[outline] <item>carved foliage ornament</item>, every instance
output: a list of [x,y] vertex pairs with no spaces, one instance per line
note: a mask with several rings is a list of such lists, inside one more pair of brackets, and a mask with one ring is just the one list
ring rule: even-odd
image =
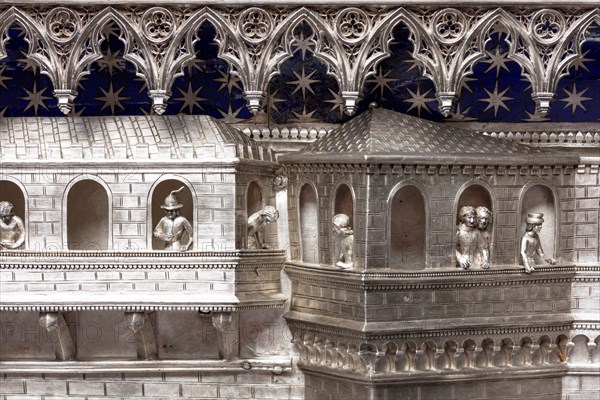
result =
[[451,8],[411,10],[403,8],[362,8],[350,7],[335,9],[270,9],[257,7],[233,9],[188,9],[160,7],[125,9],[108,8],[96,10],[57,7],[45,10],[11,8],[0,8],[0,59],[7,56],[5,48],[7,30],[15,23],[22,25],[30,45],[28,57],[36,61],[53,82],[60,109],[67,114],[72,107],[79,81],[92,63],[102,57],[99,44],[103,39],[103,30],[109,23],[117,23],[125,47],[124,58],[135,65],[138,75],[146,80],[149,96],[157,113],[164,113],[174,79],[183,73],[184,66],[194,58],[193,50],[198,26],[207,21],[216,28],[219,56],[230,64],[231,72],[238,75],[245,89],[245,96],[250,110],[257,113],[264,105],[267,86],[283,61],[293,56],[299,45],[296,29],[301,24],[308,24],[313,33],[307,49],[328,66],[329,72],[336,77],[346,113],[354,114],[366,80],[375,73],[379,62],[390,55],[389,45],[396,25],[403,23],[410,29],[414,47],[412,55],[435,85],[440,113],[450,115],[460,94],[463,79],[477,61],[485,57],[485,44],[491,30],[500,28],[506,31],[510,47],[507,57],[519,63],[532,84],[532,95],[540,114],[547,114],[559,80],[581,54],[581,44],[586,38],[585,31],[593,22],[600,23],[600,10],[542,9],[532,12],[499,8],[485,10],[455,9]]

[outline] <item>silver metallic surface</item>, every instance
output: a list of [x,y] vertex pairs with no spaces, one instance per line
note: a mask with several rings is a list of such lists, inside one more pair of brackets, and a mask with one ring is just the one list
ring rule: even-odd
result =
[[[389,55],[389,46],[393,29],[400,21],[408,26],[414,46],[412,55],[435,85],[440,113],[449,116],[459,97],[463,79],[484,56],[487,33],[497,25],[508,31],[511,39],[508,57],[521,65],[532,86],[532,95],[539,115],[546,115],[555,96],[557,83],[579,57],[587,28],[600,19],[600,11],[594,2],[580,1],[569,7],[549,3],[517,2],[477,2],[478,8],[467,8],[463,2],[455,4],[456,8],[434,6],[418,9],[397,6],[415,4],[410,2],[385,2],[361,8],[336,2],[315,4],[315,8],[293,8],[293,2],[279,9],[266,1],[262,7],[241,7],[245,2],[231,2],[232,8],[221,8],[226,2],[215,6],[183,8],[166,4],[160,7],[133,7],[130,2],[110,2],[113,6],[101,8],[102,1],[86,8],[83,2],[74,2],[70,8],[55,6],[31,8],[0,4],[0,35],[16,21],[20,22],[30,43],[29,55],[52,81],[60,109],[67,115],[72,108],[80,79],[88,73],[87,67],[101,57],[100,44],[103,39],[102,25],[109,20],[115,21],[123,32],[124,58],[135,65],[138,75],[145,79],[155,112],[160,115],[166,108],[174,81],[193,57],[194,42],[201,39],[192,33],[206,20],[216,27],[220,58],[228,62],[233,72],[240,77],[248,107],[255,113],[263,107],[270,78],[277,74],[279,65],[292,56],[295,41],[294,28],[304,21],[314,32],[307,38],[316,56],[327,65],[331,74],[337,78],[346,114],[355,114],[366,80],[375,73],[378,63]],[[0,41],[0,59],[6,55],[5,41]],[[534,5],[535,9],[517,8],[523,4]],[[439,29],[440,24],[450,23],[451,29]]]

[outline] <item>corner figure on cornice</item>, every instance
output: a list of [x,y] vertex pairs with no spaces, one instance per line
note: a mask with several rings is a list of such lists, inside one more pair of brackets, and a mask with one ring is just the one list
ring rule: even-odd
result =
[[526,232],[522,235],[520,243],[520,249],[521,261],[524,267],[526,273],[530,273],[535,270],[534,265],[536,264],[535,259],[536,254],[544,261],[552,265],[556,265],[556,260],[551,257],[547,257],[543,251],[539,235],[544,221],[542,213],[529,213],[526,222]]
[[338,246],[339,252],[338,259],[335,265],[342,269],[353,269],[353,253],[354,237],[352,228],[350,225],[350,218],[345,214],[337,214],[332,218],[333,230]]
[[14,215],[13,204],[7,201],[2,201],[0,204],[0,250],[10,249],[11,250],[17,249],[22,246],[25,240],[25,231],[22,219]]

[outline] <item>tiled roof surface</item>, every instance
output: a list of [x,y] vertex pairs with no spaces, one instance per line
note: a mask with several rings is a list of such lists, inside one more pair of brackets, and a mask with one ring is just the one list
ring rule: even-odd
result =
[[0,119],[0,159],[91,159],[218,159],[235,157],[259,160],[271,160],[272,156],[270,151],[260,146],[240,131],[226,124],[207,116],[156,116],[146,116],[76,117],[40,117],[4,118]]
[[345,123],[322,139],[318,140],[304,148],[303,152],[312,153],[339,153],[384,154],[396,155],[411,154],[433,154],[437,155],[462,153],[487,155],[496,154],[539,154],[541,150],[517,143],[511,141],[487,137],[470,130],[453,127],[446,124],[433,122],[393,111],[380,108],[373,108]]

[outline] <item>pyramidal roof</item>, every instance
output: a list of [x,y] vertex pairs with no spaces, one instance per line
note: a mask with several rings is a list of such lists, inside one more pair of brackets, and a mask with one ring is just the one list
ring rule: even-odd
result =
[[577,156],[532,147],[508,140],[489,137],[473,131],[430,121],[382,108],[371,108],[362,114],[343,124],[325,137],[314,142],[299,152],[278,157],[280,162],[289,163],[311,163],[334,162],[357,163],[395,163],[462,164],[488,165],[501,164],[545,164],[559,162],[576,165],[579,161]]
[[38,159],[49,160],[111,159],[118,160],[190,159],[201,160],[236,158],[256,160],[275,161],[271,151],[260,146],[253,140],[237,129],[208,116],[192,115],[166,116],[151,115],[145,116],[75,117],[36,117],[0,118],[0,160],[9,160],[13,159],[32,160]]

